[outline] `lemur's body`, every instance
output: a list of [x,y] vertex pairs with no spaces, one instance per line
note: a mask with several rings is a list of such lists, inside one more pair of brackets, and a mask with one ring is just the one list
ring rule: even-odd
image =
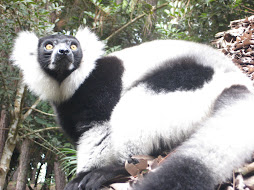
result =
[[[12,58],[15,62],[24,72],[24,80],[32,91],[43,98],[52,102],[58,116],[59,123],[70,137],[77,143],[78,155],[78,177],[67,185],[66,190],[77,189],[95,189],[108,180],[119,174],[124,174],[124,162],[134,155],[157,155],[166,150],[171,150],[177,147],[176,151],[156,170],[150,174],[140,183],[136,185],[134,189],[150,190],[161,189],[193,189],[198,190],[213,189],[215,185],[221,182],[231,175],[232,170],[239,166],[249,159],[254,150],[254,141],[252,137],[254,128],[251,123],[253,99],[252,84],[237,67],[222,54],[207,46],[189,42],[169,40],[149,42],[138,46],[122,50],[103,57],[102,45],[92,33],[85,29],[78,32],[76,38],[65,36],[53,36],[43,38],[39,41],[32,33],[23,33],[17,38]],[[26,37],[34,37],[34,45],[39,43],[38,50],[31,44],[31,50],[17,53]],[[49,56],[42,62],[40,57]],[[48,49],[47,44],[54,46]]]

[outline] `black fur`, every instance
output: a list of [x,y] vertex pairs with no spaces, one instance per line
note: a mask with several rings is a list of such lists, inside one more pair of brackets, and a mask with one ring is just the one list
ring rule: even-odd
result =
[[247,95],[251,93],[245,86],[241,85],[234,85],[229,88],[226,88],[217,99],[214,105],[214,112],[218,111],[219,110],[229,104],[236,101],[237,100],[244,99],[246,96]]
[[[159,144],[160,145],[154,145],[154,146],[149,155],[153,156],[154,157],[158,157],[159,155],[163,155],[163,153],[167,153],[173,148],[169,146],[169,143],[165,142],[165,139],[161,138],[158,140]],[[176,147],[175,142],[174,146],[175,145],[174,147]]]
[[122,88],[122,83],[121,79],[123,71],[123,66],[120,60],[115,57],[103,57],[105,58],[98,59],[96,63],[96,67],[82,85],[78,89],[75,93],[70,99],[59,104],[54,103],[56,108],[58,117],[60,124],[69,136],[76,142],[83,133],[93,126],[93,122],[103,122],[109,120],[112,111],[114,107],[120,99],[120,95]]
[[215,183],[209,169],[202,163],[197,160],[189,158],[182,156],[172,154],[161,163],[162,165],[155,172],[151,172],[140,182],[134,186],[134,190],[210,190],[214,189]]
[[172,92],[178,90],[186,90],[184,91],[199,89],[197,88],[202,88],[205,83],[211,80],[214,73],[214,70],[210,67],[197,64],[195,59],[188,57],[184,57],[175,60],[171,60],[163,66],[154,70],[150,73],[145,76],[139,83],[143,83],[147,84],[148,88],[158,93],[163,92]]
[[101,186],[110,183],[109,181],[111,181],[118,177],[128,176],[129,175],[124,166],[116,165],[111,164],[113,165],[103,167],[98,169],[95,169],[90,172],[82,172],[78,173],[77,177],[68,183],[64,190],[84,189],[87,190],[99,190]]

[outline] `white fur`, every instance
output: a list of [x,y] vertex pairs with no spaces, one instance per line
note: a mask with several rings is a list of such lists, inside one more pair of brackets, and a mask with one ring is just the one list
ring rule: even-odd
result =
[[101,167],[107,164],[111,161],[112,153],[111,147],[110,136],[108,136],[99,146],[98,144],[100,141],[106,137],[104,136],[110,133],[109,124],[107,123],[103,123],[103,124],[92,126],[94,127],[89,130],[83,134],[79,141],[77,148],[77,156],[78,160],[77,165],[77,172],[83,171],[86,172],[90,171],[92,167]]
[[[146,43],[132,48],[128,48],[110,55],[116,56],[122,60],[124,65],[123,86],[124,88],[121,99],[114,109],[110,121],[112,133],[111,137],[113,151],[112,155],[124,162],[131,155],[148,154],[154,147],[159,149],[159,141],[162,137],[165,143],[169,144],[169,146],[174,145],[184,140],[192,134],[200,130],[206,121],[212,116],[212,112],[216,98],[220,95],[225,88],[229,88],[233,85],[243,85],[253,92],[252,82],[227,58],[219,52],[207,46],[190,42],[169,40],[171,41],[158,41]],[[212,67],[215,72],[211,81],[205,84],[203,88],[192,91],[180,91],[158,94],[149,90],[144,84],[133,88],[133,84],[151,70],[160,67],[163,62],[167,60],[180,58],[185,56],[189,56],[197,60],[197,62],[203,65]],[[82,162],[89,154],[80,154],[78,158],[80,166],[87,167],[86,162]],[[83,137],[80,141],[79,149],[85,149],[87,145]],[[250,155],[246,153],[244,159],[236,160],[236,166],[240,165]],[[194,147],[194,156],[201,155],[195,159],[203,160],[203,154],[197,154]],[[227,160],[218,159],[222,166],[228,164]],[[204,150],[198,149],[196,151],[203,151],[206,155],[206,143],[202,142]],[[223,170],[223,167],[219,167],[223,174],[228,173],[228,169]],[[212,162],[209,167],[216,167],[217,162]],[[231,152],[226,153],[226,149],[222,148],[227,158]],[[102,152],[100,156],[104,158],[108,156]],[[228,143],[222,139],[217,143]],[[217,129],[211,135],[216,143],[214,136]],[[222,128],[225,123],[217,123]],[[248,148],[252,149],[253,142]],[[244,105],[241,110],[244,114]],[[225,136],[224,130],[218,132],[222,132]],[[206,136],[202,137],[205,141]],[[229,123],[228,119],[224,121]],[[250,128],[250,125],[245,126]]]
[[239,69],[233,65],[231,61],[220,52],[206,45],[199,44],[191,42],[178,40],[158,40],[139,45],[134,47],[129,48],[116,52],[115,52],[110,55],[116,56],[122,60],[123,60],[125,71],[123,77],[123,85],[125,90],[130,88],[136,80],[140,79],[143,76],[150,71],[159,67],[166,61],[168,60],[180,58],[186,56],[190,57],[194,57],[201,65],[210,66],[217,70],[222,70],[222,72],[239,72]]
[[199,128],[202,123],[211,116],[211,112],[216,98],[225,88],[229,88],[233,84],[244,84],[241,82],[241,78],[231,74],[228,75],[218,74],[214,76],[214,80],[210,83],[206,84],[203,88],[195,91],[180,91],[168,93],[162,93],[158,94],[150,92],[145,86],[146,85],[136,87],[125,93],[125,94],[115,108],[111,118],[112,132],[112,137],[113,145],[118,153],[123,157],[123,160],[127,158],[130,153],[130,146],[126,144],[136,144],[132,146],[139,147],[140,148],[133,148],[133,154],[149,154],[158,140],[162,137],[168,145],[172,145],[183,140]]
[[252,109],[254,105],[254,99],[253,95],[246,98],[231,105],[229,105],[207,121],[203,125],[200,130],[199,130],[193,135],[191,139],[186,142],[179,148],[179,152],[184,156],[193,157],[201,161],[209,168],[211,172],[218,182],[222,182],[231,177],[232,171],[243,165],[245,161],[249,161],[253,153],[254,149],[254,143],[253,139],[254,129],[251,119],[253,117],[253,113]]
[[[126,49],[112,54],[122,59],[124,64],[125,70],[123,77],[123,82],[125,91],[121,99],[113,111],[111,119],[112,131],[112,140],[116,150],[125,160],[130,153],[130,146],[126,144],[135,143],[133,150],[133,154],[148,154],[154,146],[154,142],[162,136],[169,145],[179,142],[199,128],[203,121],[210,117],[213,106],[216,99],[222,92],[225,88],[229,88],[233,85],[242,85],[247,86],[249,90],[253,92],[253,88],[249,79],[227,58],[219,52],[207,46],[198,44],[192,42],[178,41],[171,40],[169,41],[158,41],[146,43],[135,47]],[[205,84],[203,88],[192,91],[180,91],[156,94],[147,89],[145,85],[141,85],[133,88],[132,87],[136,80],[140,78],[153,69],[159,67],[163,61],[180,58],[186,56],[190,56],[197,60],[197,62],[203,65],[212,67],[215,72],[213,78],[209,83]]]
[[37,55],[38,39],[34,33],[30,32],[20,32],[16,40],[15,44],[11,58],[16,66],[18,66],[23,72],[24,78],[24,83],[28,85],[29,89],[33,92],[38,96],[45,100],[57,102],[63,101],[71,97],[83,82],[89,75],[94,68],[96,59],[97,59],[104,54],[103,47],[104,49],[104,44],[98,40],[95,34],[91,33],[89,29],[85,28],[84,29],[80,28],[77,33],[76,37],[79,41],[81,45],[83,54],[83,58],[80,67],[76,70],[69,76],[59,85],[58,82],[45,73],[41,68],[37,60]]

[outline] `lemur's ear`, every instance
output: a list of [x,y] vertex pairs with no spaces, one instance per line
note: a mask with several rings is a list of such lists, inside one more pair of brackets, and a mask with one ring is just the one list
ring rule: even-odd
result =
[[[96,58],[98,58],[98,54],[101,55],[105,54],[104,53],[104,43],[102,43],[94,33],[89,30],[91,29],[80,27],[75,37],[76,37],[80,44],[83,52],[83,55],[86,55],[87,50],[89,53],[89,57],[91,57],[94,51]],[[92,51],[88,51],[89,49],[94,50]]]
[[32,32],[24,31],[19,33],[15,41],[12,53],[10,59],[12,62],[13,60],[13,64],[17,66],[23,71],[27,69],[35,66],[36,67],[40,65],[36,64],[37,60],[37,56],[38,42],[39,40],[37,36]]

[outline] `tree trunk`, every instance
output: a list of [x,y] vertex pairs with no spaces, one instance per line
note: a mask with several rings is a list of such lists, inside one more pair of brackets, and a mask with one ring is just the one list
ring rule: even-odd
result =
[[6,138],[6,129],[8,128],[7,119],[7,113],[4,106],[3,107],[1,112],[0,121],[0,161],[2,156],[3,151]]
[[29,139],[25,139],[22,144],[21,148],[21,152],[19,162],[19,169],[17,182],[16,186],[16,190],[25,190],[26,188],[27,178],[28,168],[30,160],[30,147],[31,141]]
[[56,186],[55,189],[58,190],[63,190],[66,184],[65,175],[65,174],[61,168],[61,167],[58,161],[56,161],[55,163],[54,161],[54,166],[55,182]]
[[[3,146],[3,150],[2,155],[0,161],[0,190],[3,190],[6,181],[6,177],[9,170],[11,158],[17,142],[19,125],[22,121],[28,117],[32,111],[32,108],[35,108],[39,101],[38,99],[31,108],[25,113],[23,117],[22,116],[23,102],[25,94],[26,89],[24,84],[20,80],[17,86],[17,92],[14,104],[14,109],[12,113],[12,121],[10,121],[9,129],[6,141],[5,142],[2,146]],[[20,76],[21,78],[21,73]]]
[[12,181],[17,181],[18,179],[18,175],[20,168],[20,166],[18,166],[14,172],[12,177],[11,180]]
[[16,145],[17,139],[18,127],[21,120],[21,113],[23,100],[25,92],[25,87],[20,80],[18,87],[17,93],[14,105],[14,112],[12,124],[10,125],[7,139],[4,145],[3,151],[0,163],[0,190],[3,190],[6,179],[7,174],[9,170],[10,163],[13,152]]

